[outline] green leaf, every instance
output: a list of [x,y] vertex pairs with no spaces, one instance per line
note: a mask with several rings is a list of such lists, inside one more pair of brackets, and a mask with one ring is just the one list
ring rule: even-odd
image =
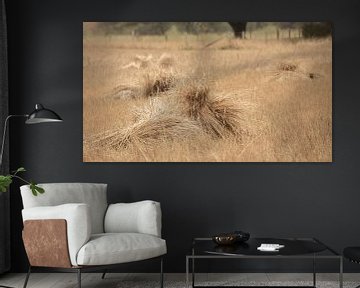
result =
[[6,192],[8,188],[12,182],[12,176],[10,175],[5,175],[7,176],[1,175],[0,176],[0,191],[2,192]]
[[38,194],[42,194],[46,191],[41,187],[37,186],[38,185],[34,182],[32,180],[30,184],[30,188],[32,192],[32,193],[34,196],[38,196]]
[[23,167],[19,167],[16,171],[15,173],[21,172],[25,172],[27,170]]
[[35,185],[35,189],[36,189],[38,193],[43,194],[45,191],[42,187],[36,186]]
[[36,187],[36,183],[32,182],[30,184],[30,188],[32,192],[33,196],[37,196],[37,191],[35,187]]
[[27,170],[23,167],[19,167],[17,170],[12,172],[12,174],[6,175],[0,175],[0,192],[6,192],[13,181],[13,178],[16,178],[20,180],[25,183],[29,184],[31,190],[33,195],[36,196],[39,194],[43,194],[45,191],[42,187],[38,186],[35,182],[31,181],[29,182],[16,174],[20,172],[24,172]]
[[14,176],[18,174],[20,172],[24,172],[27,170],[23,167],[19,167],[17,170],[13,171],[12,170],[12,175],[14,175]]

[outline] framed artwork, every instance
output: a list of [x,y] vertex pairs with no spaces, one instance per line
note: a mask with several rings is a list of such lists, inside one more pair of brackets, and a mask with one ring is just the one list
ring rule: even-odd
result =
[[83,162],[332,162],[332,24],[325,22],[83,22]]

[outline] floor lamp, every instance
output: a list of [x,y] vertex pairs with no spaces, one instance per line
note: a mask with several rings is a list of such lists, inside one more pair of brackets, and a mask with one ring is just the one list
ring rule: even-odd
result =
[[[9,120],[13,118],[22,118],[20,117],[26,118],[25,123],[26,124],[35,124],[51,122],[51,123],[62,122],[63,120],[58,114],[51,110],[46,108],[42,105],[40,104],[36,104],[35,106],[35,110],[29,114],[11,115],[7,116],[5,120],[3,134],[2,143],[0,153],[0,169],[2,166],[3,156],[5,143],[6,143],[7,128]],[[0,287],[9,288],[13,288],[8,286],[4,286],[0,284]]]
[[3,158],[4,148],[6,140],[6,136],[8,123],[11,118],[17,118],[21,117],[26,118],[25,124],[35,124],[51,122],[61,122],[63,121],[61,117],[56,113],[50,109],[44,108],[44,106],[40,104],[36,104],[35,106],[35,110],[29,114],[11,115],[7,116],[5,120],[3,134],[1,150],[0,155],[0,167],[2,166],[2,162]]

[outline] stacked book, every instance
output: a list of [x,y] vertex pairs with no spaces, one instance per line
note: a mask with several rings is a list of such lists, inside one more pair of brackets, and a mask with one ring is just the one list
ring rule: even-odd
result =
[[280,249],[284,247],[284,245],[276,244],[268,244],[264,243],[262,244],[258,247],[256,248],[260,251],[269,252],[278,252],[279,250]]

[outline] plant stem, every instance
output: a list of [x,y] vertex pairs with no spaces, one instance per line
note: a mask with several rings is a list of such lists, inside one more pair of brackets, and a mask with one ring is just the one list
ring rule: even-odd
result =
[[31,183],[30,182],[15,174],[13,174],[12,177],[16,178],[30,185]]

